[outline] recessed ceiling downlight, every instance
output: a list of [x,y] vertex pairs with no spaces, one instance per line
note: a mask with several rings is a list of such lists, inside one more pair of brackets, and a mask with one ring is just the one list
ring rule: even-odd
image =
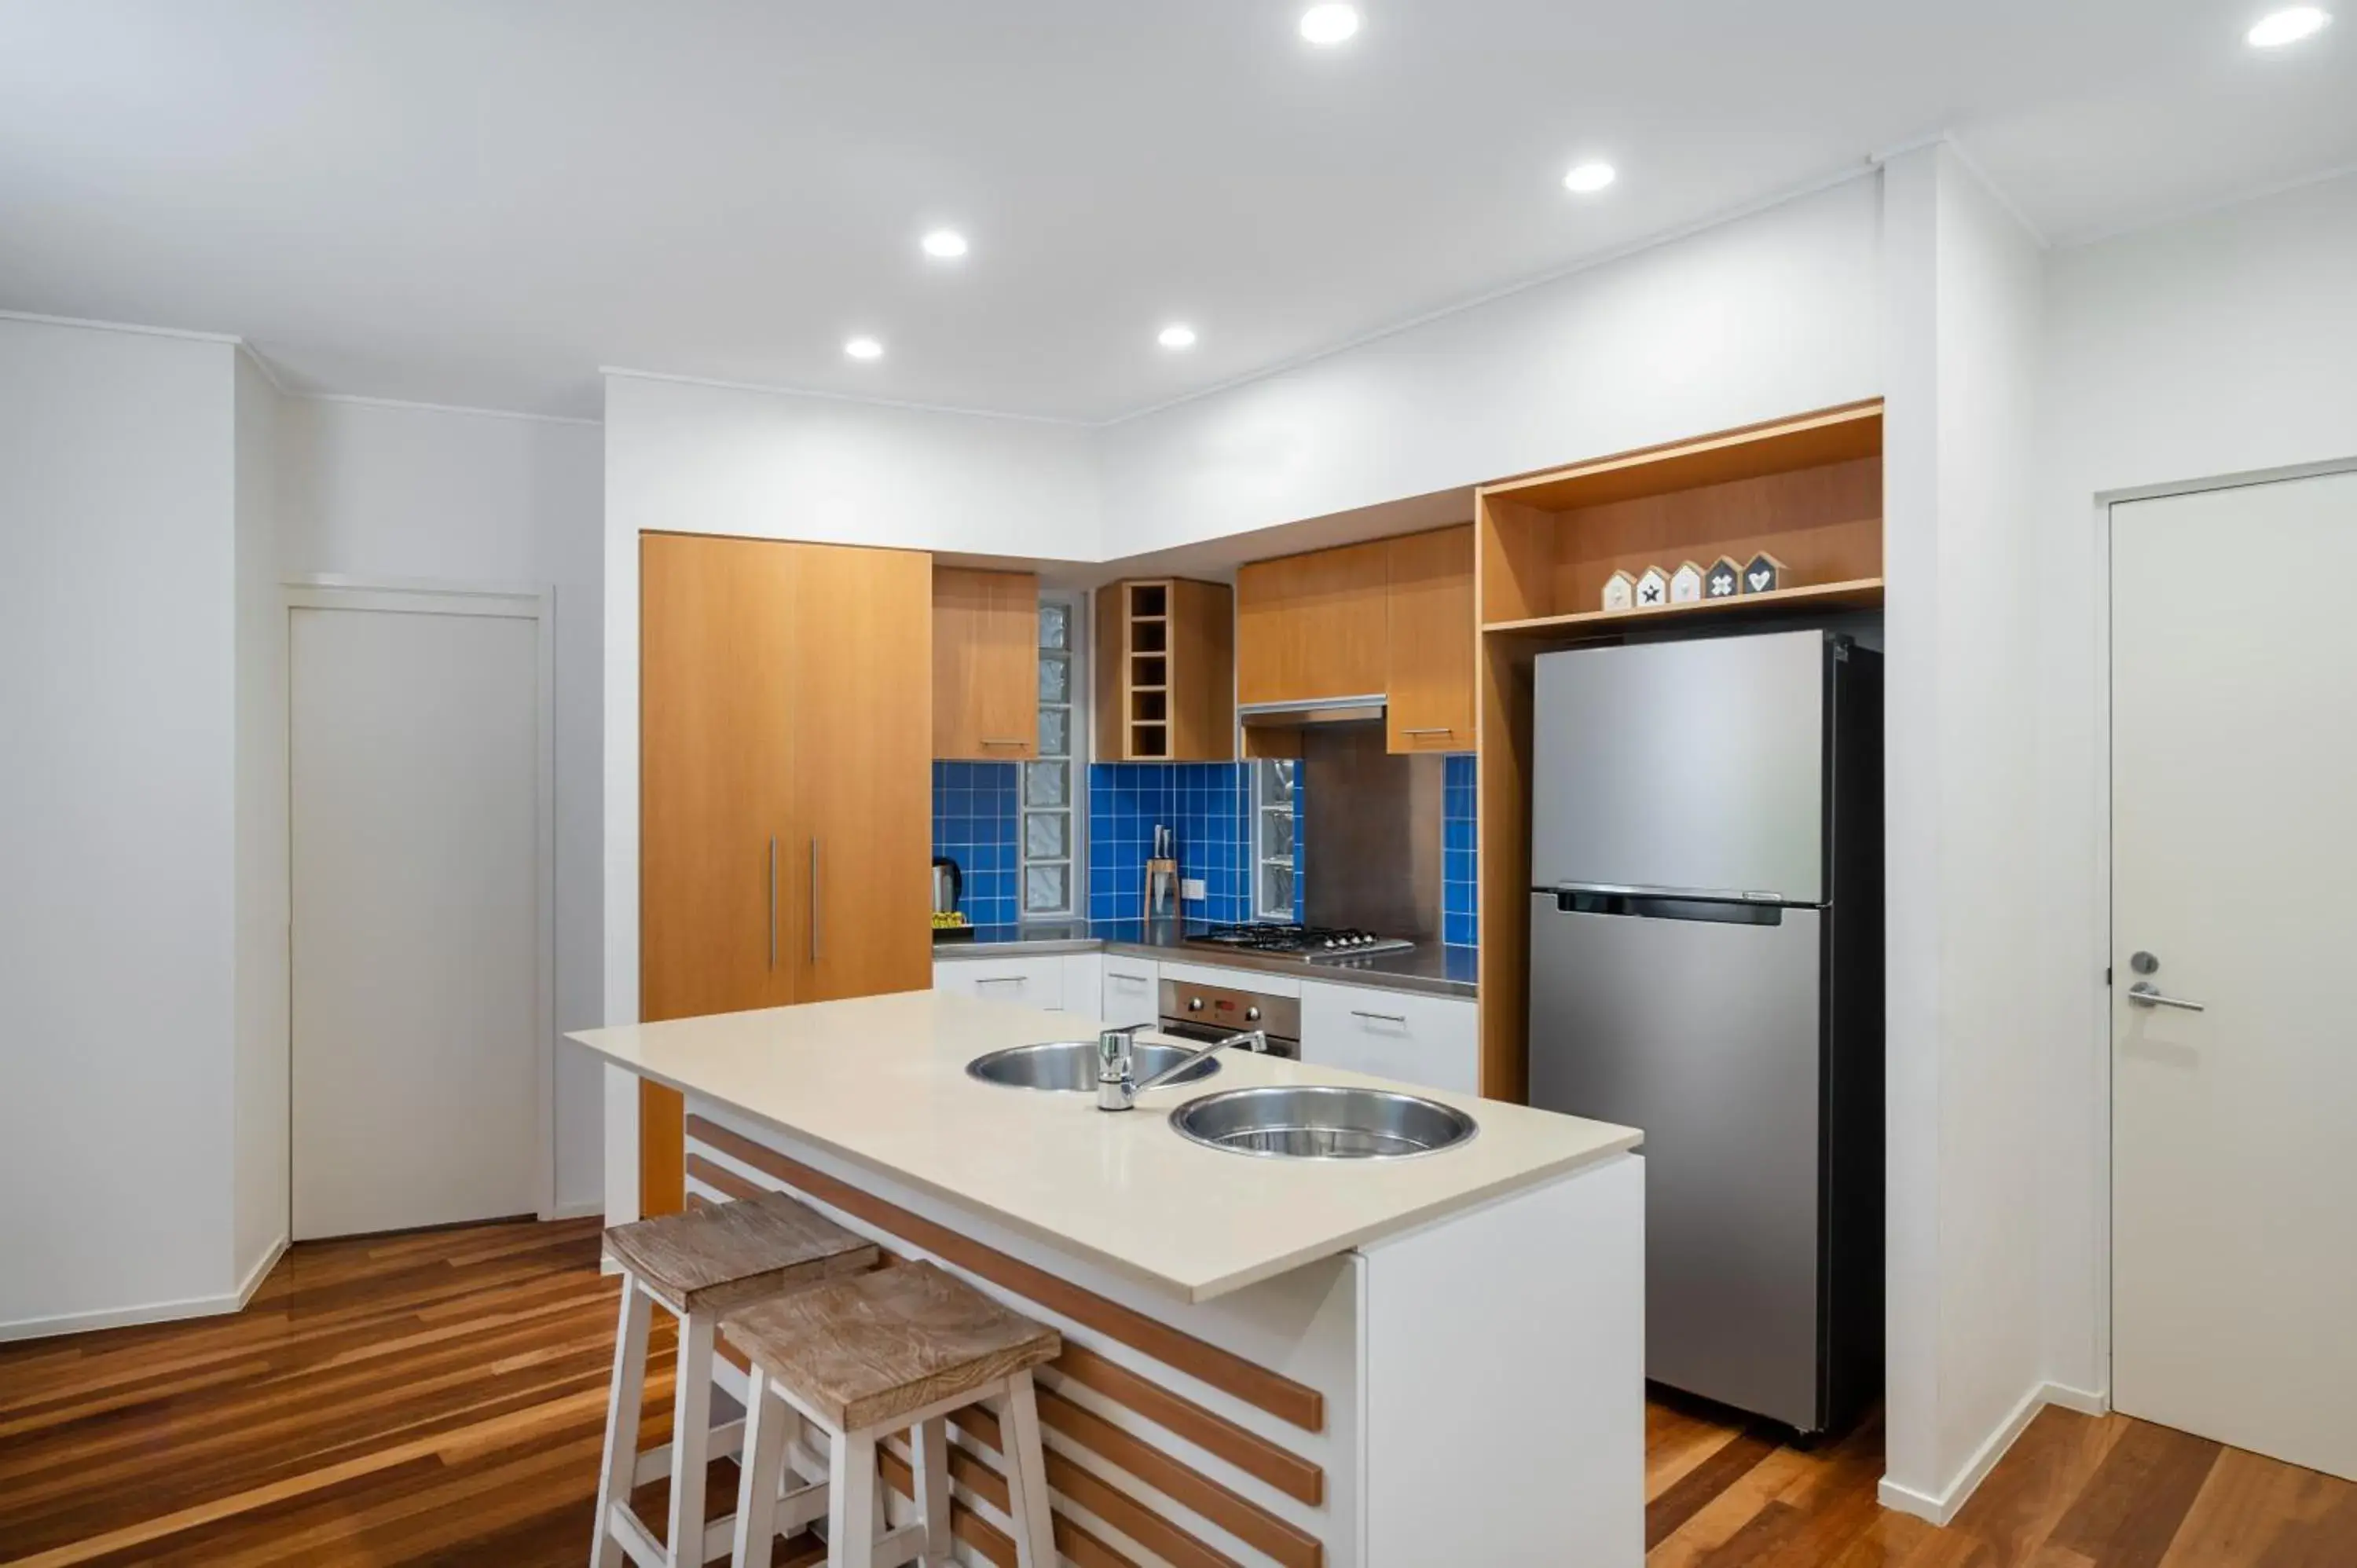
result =
[[1359,30],[1360,17],[1355,6],[1345,4],[1320,4],[1311,7],[1303,14],[1299,25],[1300,37],[1311,43],[1320,45],[1334,45],[1348,39]]
[[2246,35],[2247,43],[2255,48],[2280,48],[2310,38],[2324,28],[2331,20],[2330,14],[2312,6],[2298,6],[2273,13],[2261,19]]
[[883,355],[884,349],[879,340],[872,337],[859,336],[847,340],[844,349],[845,353],[855,360],[877,360]]
[[1197,333],[1191,327],[1184,324],[1172,324],[1162,328],[1157,337],[1159,344],[1167,349],[1180,349],[1190,348],[1197,342]]
[[937,229],[925,234],[920,242],[922,249],[928,255],[937,259],[956,259],[965,255],[969,248],[968,242],[963,234],[953,230]]
[[1611,165],[1599,161],[1590,161],[1579,164],[1567,172],[1563,182],[1566,189],[1578,194],[1592,194],[1603,190],[1615,181],[1617,173]]

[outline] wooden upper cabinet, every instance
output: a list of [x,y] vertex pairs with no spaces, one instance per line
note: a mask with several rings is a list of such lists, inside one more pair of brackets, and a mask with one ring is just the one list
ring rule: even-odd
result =
[[1096,599],[1095,749],[1100,761],[1226,761],[1234,759],[1234,597],[1226,585],[1178,578],[1116,581],[1099,590]]
[[1476,737],[1474,531],[1468,525],[1384,541],[1389,558],[1388,749],[1394,752],[1460,752],[1473,750]]
[[1245,564],[1239,572],[1236,591],[1237,702],[1242,704],[1306,702],[1383,693],[1388,680],[1388,541],[1376,542]]
[[1039,579],[1035,574],[935,567],[931,578],[933,715],[931,754],[934,758],[1007,761],[1037,756],[1039,695]]

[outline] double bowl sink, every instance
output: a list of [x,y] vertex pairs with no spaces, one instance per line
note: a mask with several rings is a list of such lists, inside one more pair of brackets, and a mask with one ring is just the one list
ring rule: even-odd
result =
[[[1168,1118],[1178,1133],[1209,1148],[1263,1156],[1315,1159],[1394,1159],[1439,1152],[1470,1140],[1479,1129],[1472,1117],[1454,1107],[1413,1094],[1353,1086],[1268,1085],[1209,1094],[1179,1105]],[[1067,1092],[1095,1091],[1098,1051],[1093,1041],[1055,1041],[1005,1048],[975,1058],[966,1066],[969,1076],[999,1086]],[[1135,1073],[1143,1081],[1183,1060],[1191,1052],[1184,1047],[1138,1040],[1133,1047]],[[1172,1085],[1197,1083],[1220,1072],[1219,1060],[1208,1057],[1169,1080]]]

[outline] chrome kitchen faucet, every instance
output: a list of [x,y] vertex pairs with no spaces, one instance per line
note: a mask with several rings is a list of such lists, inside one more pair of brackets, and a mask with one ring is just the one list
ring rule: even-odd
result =
[[1098,1045],[1097,1109],[1102,1112],[1121,1112],[1134,1109],[1139,1095],[1173,1079],[1225,1047],[1243,1046],[1259,1054],[1266,1054],[1269,1048],[1265,1030],[1245,1031],[1201,1047],[1140,1084],[1135,1079],[1134,1036],[1140,1030],[1156,1026],[1151,1024],[1140,1024],[1101,1030]]

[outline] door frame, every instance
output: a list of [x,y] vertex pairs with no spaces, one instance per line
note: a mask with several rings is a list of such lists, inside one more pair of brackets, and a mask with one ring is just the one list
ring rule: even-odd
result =
[[[2095,819],[2101,825],[2093,847],[2094,940],[2107,965],[2114,949],[2113,871],[2114,718],[2113,686],[2114,507],[2130,503],[2357,472],[2357,454],[2337,458],[2108,490],[2094,495],[2092,511],[2095,593],[2093,598],[2094,720],[2100,749],[2095,777]],[[2100,1113],[2094,1124],[2093,1168],[2099,1187],[2094,1211],[2094,1350],[2103,1379],[2102,1412],[2110,1411],[2114,1388],[2114,1209],[2116,1197],[2113,1144],[2115,1095],[2114,1045],[2115,1009],[2113,984],[2106,982],[2093,1038],[2100,1086]]]
[[554,997],[554,588],[552,585],[479,583],[314,573],[288,577],[281,582],[281,632],[288,660],[284,686],[288,893],[288,1203],[291,1215],[295,1176],[292,1155],[294,1107],[293,1011],[293,722],[292,617],[299,609],[465,616],[531,620],[535,624],[535,907],[534,1100],[534,1199],[539,1219],[557,1219],[555,1170]]

